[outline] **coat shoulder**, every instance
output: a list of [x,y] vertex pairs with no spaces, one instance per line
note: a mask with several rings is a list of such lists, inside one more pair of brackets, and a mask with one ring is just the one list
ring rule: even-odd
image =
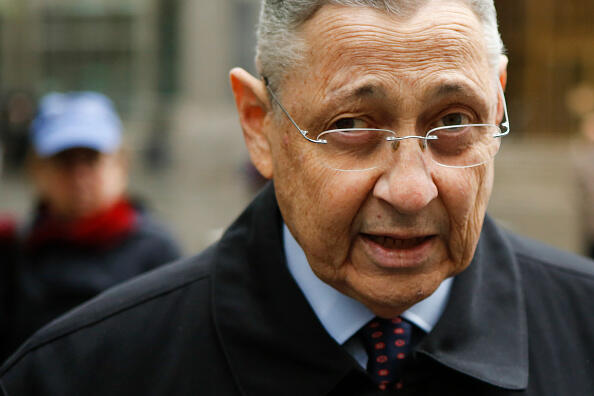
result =
[[544,273],[556,273],[558,277],[573,278],[590,283],[594,286],[594,261],[588,258],[575,254],[561,250],[529,238],[510,233],[508,233],[508,237],[521,268]]
[[170,230],[162,223],[149,214],[144,212],[139,212],[137,220],[137,225],[134,234],[136,238],[145,241],[152,248],[145,248],[155,256],[155,260],[160,260],[160,264],[164,263],[163,258],[166,262],[175,260],[181,256],[182,249]]
[[[141,320],[136,320],[132,323],[122,323],[122,317],[144,317],[149,318],[157,310],[161,308],[165,310],[173,303],[170,301],[177,292],[195,288],[203,290],[208,289],[208,283],[211,276],[216,246],[212,246],[197,256],[168,264],[109,289],[92,299],[53,321],[35,334],[10,358],[6,361],[0,371],[0,377],[7,372],[30,353],[49,344],[68,337],[75,337],[79,333],[99,326],[110,327],[143,325]],[[203,306],[209,306],[205,300]]]

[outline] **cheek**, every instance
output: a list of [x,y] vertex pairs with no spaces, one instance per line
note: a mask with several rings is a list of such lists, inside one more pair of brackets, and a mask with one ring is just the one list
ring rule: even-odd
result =
[[48,171],[40,176],[37,184],[41,194],[42,195],[51,200],[64,200],[64,197],[67,197],[72,188],[72,187],[67,176],[55,171]]
[[307,253],[309,262],[316,272],[323,271],[322,266],[328,269],[335,268],[343,263],[349,253],[353,230],[353,222],[366,199],[373,184],[368,175],[355,175],[343,172],[333,171],[323,167],[313,151],[294,152],[286,151],[282,164],[277,162],[275,172],[275,186],[281,212],[293,235]]
[[97,171],[94,176],[96,182],[94,186],[96,190],[95,192],[99,202],[108,203],[117,198],[118,198],[124,188],[125,180],[124,171],[116,164],[109,164],[98,170]]
[[450,221],[449,241],[447,241],[450,258],[462,265],[466,265],[471,260],[479,237],[492,187],[493,174],[491,166],[468,169],[444,169],[448,177],[440,178],[438,187]]
[[357,180],[345,180],[344,174],[334,174],[334,172],[326,172],[311,186],[312,196],[317,196],[316,200],[307,207],[300,211],[301,215],[298,223],[300,227],[298,241],[307,253],[309,261],[315,272],[323,278],[334,278],[338,269],[347,261],[351,251],[353,238],[356,233],[355,221],[369,194],[368,181],[357,182]]

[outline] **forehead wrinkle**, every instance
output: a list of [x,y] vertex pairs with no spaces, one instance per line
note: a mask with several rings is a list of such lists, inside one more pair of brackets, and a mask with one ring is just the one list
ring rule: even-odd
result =
[[475,60],[476,54],[481,50],[462,34],[452,35],[450,31],[440,29],[444,34],[440,32],[435,34],[428,32],[424,32],[414,36],[388,34],[377,34],[369,32],[342,32],[329,40],[319,41],[312,46],[312,55],[317,52],[326,54],[320,61],[322,67],[327,70],[348,66],[364,66],[372,69],[400,71],[427,69],[455,68],[465,64],[470,60]]
[[387,26],[375,24],[365,16],[352,15],[339,12],[318,14],[319,21],[311,25],[311,29],[305,29],[306,40],[309,44],[309,61],[316,64],[323,70],[339,70],[343,68],[355,68],[360,67],[371,72],[378,71],[387,71],[391,73],[403,73],[410,70],[419,71],[437,71],[451,69],[469,68],[469,62],[488,69],[486,50],[475,16],[471,13],[473,20],[449,18],[455,21],[444,24],[430,19],[408,20],[401,25],[396,17],[374,12],[381,18],[389,18]]

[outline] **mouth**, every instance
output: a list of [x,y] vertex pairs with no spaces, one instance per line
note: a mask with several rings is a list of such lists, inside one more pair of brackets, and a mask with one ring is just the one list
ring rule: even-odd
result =
[[403,250],[412,249],[421,245],[425,242],[434,237],[433,235],[419,237],[405,238],[397,238],[386,236],[381,235],[377,235],[363,234],[363,237],[368,239],[378,245],[386,249],[393,250]]
[[367,255],[375,265],[385,268],[416,268],[423,265],[436,253],[435,249],[437,245],[438,235],[402,236],[364,234],[360,234],[363,243],[364,249],[367,253]]

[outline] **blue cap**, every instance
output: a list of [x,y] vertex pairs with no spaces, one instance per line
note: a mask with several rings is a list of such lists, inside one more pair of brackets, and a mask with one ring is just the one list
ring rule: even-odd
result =
[[74,92],[70,93],[49,93],[40,100],[38,112],[32,124],[32,144],[35,151],[40,157],[48,157],[71,148],[87,148],[106,153],[111,153],[120,148],[122,124],[111,100],[102,94],[94,92]]

